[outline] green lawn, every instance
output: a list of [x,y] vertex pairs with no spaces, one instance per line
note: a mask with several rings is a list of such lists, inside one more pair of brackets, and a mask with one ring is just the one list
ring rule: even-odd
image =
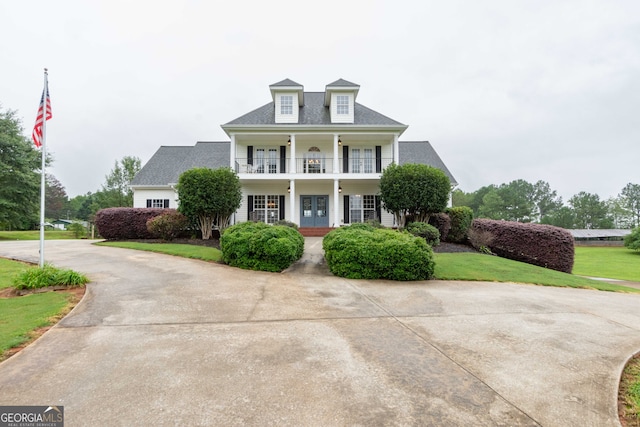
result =
[[222,253],[219,249],[204,246],[184,244],[164,243],[151,243],[129,242],[124,241],[122,242],[100,242],[95,244],[102,246],[120,247],[124,248],[155,252],[178,256],[215,262],[220,262],[222,259]]
[[0,298],[0,359],[1,361],[3,352],[13,347],[21,344],[29,339],[29,333],[37,328],[51,324],[50,318],[59,314],[66,306],[68,302],[68,297],[66,293],[52,292],[45,293],[35,294],[12,298]]
[[[0,231],[0,241],[5,240],[40,240],[40,230],[29,230],[27,231]],[[72,231],[56,230],[45,230],[45,240],[75,239],[75,235]]]
[[31,265],[15,261],[0,258],[0,289],[4,289],[13,286],[13,278],[23,271],[29,268],[34,268]]
[[600,277],[617,279],[640,282],[640,251],[635,251],[622,247],[583,247],[577,246],[575,249],[575,258],[573,274],[592,277]]
[[596,289],[607,291],[619,291],[640,293],[640,289],[630,288],[584,278],[571,274],[564,273],[498,257],[473,253],[435,253],[436,264],[435,273],[436,278],[442,280],[462,280],[508,282],[539,284],[539,285]]

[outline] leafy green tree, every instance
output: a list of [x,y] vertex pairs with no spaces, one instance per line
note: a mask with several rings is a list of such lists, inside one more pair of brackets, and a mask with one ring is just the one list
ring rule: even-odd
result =
[[624,239],[624,243],[625,247],[638,251],[640,251],[640,227],[636,227],[636,228],[632,230],[631,234],[627,235]]
[[624,204],[627,209],[631,212],[633,226],[637,227],[640,226],[640,184],[635,184],[629,183],[622,189],[621,195],[624,199]]
[[229,224],[231,215],[240,207],[242,198],[241,186],[238,176],[229,168],[210,169],[206,168],[194,168],[183,173],[179,178],[177,189],[179,204],[178,210],[199,226],[204,240],[211,239],[213,226],[217,226],[221,233]]
[[505,218],[504,210],[505,202],[499,194],[497,189],[494,188],[487,192],[482,199],[482,203],[478,209],[478,217],[483,218],[495,219],[496,220]]
[[71,217],[75,219],[79,219],[87,221],[92,221],[95,214],[100,208],[98,204],[94,201],[94,197],[93,193],[89,192],[84,195],[79,195],[69,200],[69,205],[71,212]]
[[455,189],[452,193],[452,207],[459,207],[464,206],[471,207],[474,197],[474,193],[466,193],[459,189]]
[[22,135],[23,130],[15,111],[8,110],[4,111],[0,110],[0,227],[12,229],[28,229],[39,222],[40,179],[41,161],[41,155],[30,141]]
[[619,195],[618,197],[612,197],[607,200],[606,203],[610,216],[613,222],[613,227],[619,229],[629,229],[633,228],[633,219],[632,214],[630,210],[626,208],[625,203],[626,202],[623,196]]
[[115,161],[114,167],[105,178],[106,180],[99,195],[96,200],[101,208],[116,207],[133,207],[133,192],[129,187],[132,180],[141,168],[141,160],[133,156],[125,156],[119,162]]
[[392,164],[383,171],[380,181],[380,190],[383,207],[388,211],[394,214],[398,226],[404,227],[408,215],[412,217],[412,221],[421,222],[427,222],[431,214],[441,212],[446,208],[451,190],[450,180],[441,170],[427,165],[407,163],[403,165]]
[[68,197],[64,186],[59,182],[55,176],[51,174],[47,174],[46,177],[45,200],[45,217],[54,219],[67,218],[67,214],[71,214],[68,202]]
[[534,209],[534,186],[530,183],[522,179],[518,179],[506,184],[502,184],[498,189],[498,194],[504,202],[502,219],[510,221],[525,222],[530,222],[535,218]]
[[588,193],[583,191],[574,196],[569,199],[569,205],[573,208],[575,215],[575,227],[586,229],[605,229],[613,227],[613,222],[609,215],[608,209],[606,203],[600,200],[599,195]]
[[575,228],[576,216],[574,210],[567,206],[563,206],[551,213],[542,217],[540,222],[543,224],[553,225],[559,227],[567,229],[571,229]]
[[533,201],[536,211],[534,214],[537,218],[539,222],[543,217],[551,215],[563,206],[562,197],[558,196],[556,191],[552,190],[548,182],[540,180],[533,185]]

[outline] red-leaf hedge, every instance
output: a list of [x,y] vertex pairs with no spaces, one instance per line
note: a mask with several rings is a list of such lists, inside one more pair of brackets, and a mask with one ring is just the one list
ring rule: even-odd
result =
[[489,245],[492,252],[499,256],[563,272],[571,273],[574,261],[574,240],[571,234],[565,229],[548,225],[491,220],[487,219],[474,219],[472,223],[472,229],[491,233],[493,239]]
[[96,213],[95,224],[100,234],[103,238],[112,240],[135,239],[151,239],[155,237],[147,230],[147,220],[163,214],[176,212],[176,209],[150,208],[137,208],[118,207],[114,208],[108,208],[100,210]]

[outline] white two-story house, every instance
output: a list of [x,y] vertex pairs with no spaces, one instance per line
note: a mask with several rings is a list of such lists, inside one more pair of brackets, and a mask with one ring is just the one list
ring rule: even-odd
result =
[[269,86],[272,101],[223,125],[230,141],[216,142],[199,142],[194,146],[162,146],[130,183],[134,193],[134,207],[176,207],[179,202],[174,188],[181,173],[193,167],[232,167],[240,178],[243,194],[242,205],[233,217],[233,222],[256,220],[271,223],[284,219],[298,224],[307,235],[324,233],[328,228],[375,219],[387,226],[393,226],[393,216],[382,209],[379,196],[379,181],[383,170],[392,163],[423,163],[442,169],[455,186],[456,181],[428,141],[399,141],[400,136],[408,127],[356,102],[360,86],[341,79],[327,85],[324,92],[305,92],[302,85],[287,79]]

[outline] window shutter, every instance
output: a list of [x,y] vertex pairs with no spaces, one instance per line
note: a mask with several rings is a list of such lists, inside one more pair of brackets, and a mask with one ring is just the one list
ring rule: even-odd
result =
[[376,218],[379,222],[383,222],[381,220],[381,201],[380,196],[376,196],[378,195],[374,196],[375,210]]
[[279,198],[279,220],[284,220],[285,218],[285,197],[284,195],[280,195]]
[[252,221],[252,216],[254,204],[254,197],[251,195],[249,195],[248,198],[248,215],[247,219],[248,221]]
[[286,146],[280,146],[280,173],[286,173]]
[[343,146],[343,173],[348,173],[349,171],[349,147],[347,146]]
[[248,146],[247,149],[247,162],[249,165],[253,165],[253,146]]
[[169,199],[164,199],[163,206],[164,204],[164,208],[169,208]]
[[345,195],[343,199],[344,201],[344,223],[346,224],[350,223],[349,212],[350,214],[349,207],[349,196],[347,195]]
[[147,208],[151,208],[152,206],[152,199],[147,199],[146,202],[146,206]]
[[381,146],[377,146],[375,147],[376,165],[376,173],[381,173],[382,171],[382,167],[381,150]]

